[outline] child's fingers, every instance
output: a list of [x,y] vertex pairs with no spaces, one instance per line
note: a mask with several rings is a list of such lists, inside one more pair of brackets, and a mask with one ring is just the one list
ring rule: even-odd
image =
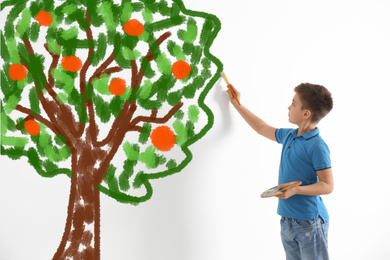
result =
[[290,183],[286,183],[278,185],[279,190],[280,189],[283,189],[288,187],[292,184]]
[[228,88],[226,91],[228,93],[229,97],[233,97],[232,91]]
[[240,96],[240,92],[231,84],[230,85],[229,83],[228,88],[232,90],[239,100]]
[[236,101],[232,92],[230,89],[226,90],[227,94],[228,93],[229,98],[231,102],[235,102]]

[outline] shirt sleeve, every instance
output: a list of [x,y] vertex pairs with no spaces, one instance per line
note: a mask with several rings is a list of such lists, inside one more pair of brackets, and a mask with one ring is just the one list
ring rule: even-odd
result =
[[280,128],[276,130],[275,135],[276,138],[278,143],[283,144],[286,140],[287,136],[295,129],[284,128]]
[[331,164],[330,151],[328,147],[325,142],[318,142],[313,147],[311,154],[313,166],[316,171],[322,170],[326,169],[331,168]]

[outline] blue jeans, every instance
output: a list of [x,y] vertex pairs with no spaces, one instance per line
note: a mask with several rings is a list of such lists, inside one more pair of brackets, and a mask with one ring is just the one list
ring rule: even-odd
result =
[[281,217],[281,236],[286,255],[286,260],[329,260],[328,247],[328,234],[329,222],[325,223],[320,217],[316,220],[306,220]]

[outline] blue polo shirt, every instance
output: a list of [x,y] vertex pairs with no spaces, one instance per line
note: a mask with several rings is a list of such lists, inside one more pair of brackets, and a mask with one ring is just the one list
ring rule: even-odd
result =
[[[295,181],[302,181],[301,186],[309,185],[318,182],[318,177],[316,171],[331,168],[330,152],[326,144],[319,134],[318,128],[302,135],[297,135],[298,129],[287,129],[281,128],[276,130],[275,135],[278,143],[283,144],[279,172],[279,184]],[[277,213],[282,216],[291,218],[302,219],[313,219],[317,220],[319,216],[326,222],[330,219],[326,208],[320,196],[295,195],[287,199],[279,199],[279,201]]]

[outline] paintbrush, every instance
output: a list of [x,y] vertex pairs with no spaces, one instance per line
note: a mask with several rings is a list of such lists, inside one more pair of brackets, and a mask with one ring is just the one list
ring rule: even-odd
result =
[[224,72],[221,72],[221,76],[225,81],[227,85],[228,89],[229,88],[233,95],[239,105],[240,105],[240,103],[236,95],[229,82]]

